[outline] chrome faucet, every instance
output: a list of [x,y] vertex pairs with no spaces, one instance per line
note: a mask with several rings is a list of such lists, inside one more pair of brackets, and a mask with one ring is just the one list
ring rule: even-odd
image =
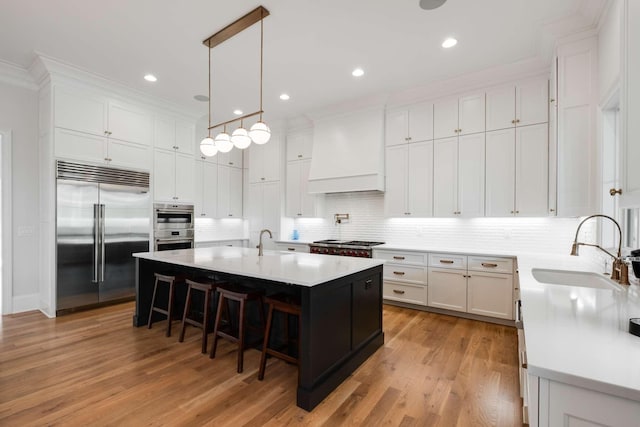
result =
[[[613,258],[612,270],[611,275],[611,279],[618,282],[623,285],[629,285],[628,272],[628,266],[622,258],[621,253],[622,234],[620,225],[618,223],[614,218],[600,214],[598,214],[589,216],[582,221],[577,228],[570,255],[575,256],[579,256],[579,246],[589,246],[597,248],[604,252]],[[593,244],[578,242],[578,234],[583,224],[591,218],[606,218],[612,221],[617,227],[619,234],[619,244],[617,252],[617,256],[612,254],[597,244]]]
[[264,229],[260,231],[259,242],[258,246],[256,246],[258,249],[258,256],[263,256],[263,244],[262,239],[263,235],[265,232],[268,233],[270,238],[273,238],[272,233],[271,231],[267,229]]

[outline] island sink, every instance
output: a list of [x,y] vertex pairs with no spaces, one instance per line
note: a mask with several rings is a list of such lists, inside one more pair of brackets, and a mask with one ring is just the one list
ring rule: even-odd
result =
[[608,289],[613,290],[621,290],[621,287],[603,275],[591,272],[584,272],[564,270],[540,269],[534,268],[531,271],[534,278],[541,283],[592,288]]

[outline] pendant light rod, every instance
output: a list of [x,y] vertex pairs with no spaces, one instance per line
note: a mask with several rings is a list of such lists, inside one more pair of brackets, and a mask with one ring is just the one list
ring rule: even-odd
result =
[[258,110],[258,111],[241,116],[224,122],[221,122],[209,127],[209,130],[215,128],[232,123],[237,121],[241,121],[247,118],[249,118],[257,115],[261,115],[263,112],[262,110]]
[[208,49],[208,94],[209,98],[208,107],[208,136],[210,139],[211,135],[211,81],[211,49]]
[[262,122],[263,118],[262,119],[263,103],[263,21],[264,17],[261,9],[260,30],[260,105],[259,109],[260,111],[260,116],[259,121]]
[[210,49],[220,44],[254,24],[262,20],[270,14],[268,10],[262,6],[258,6],[258,7],[225,27],[203,41],[203,44],[209,47]]

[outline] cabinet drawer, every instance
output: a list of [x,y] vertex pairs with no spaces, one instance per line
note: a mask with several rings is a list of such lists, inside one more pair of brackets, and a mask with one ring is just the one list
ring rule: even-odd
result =
[[404,284],[385,281],[383,285],[383,298],[389,300],[397,301],[427,306],[427,286],[421,285]]
[[439,254],[435,253],[429,255],[429,266],[432,267],[446,268],[459,269],[467,269],[467,256],[463,255],[451,254]]
[[374,250],[373,257],[375,258],[384,259],[395,264],[404,264],[423,265],[427,264],[427,253],[411,252],[395,252],[378,250]]
[[276,246],[276,250],[282,251],[293,252],[298,252],[309,253],[309,246],[306,244],[287,244],[279,243],[274,246]]
[[492,272],[512,274],[513,272],[513,259],[508,258],[488,257],[468,256],[468,270]]
[[426,279],[425,268],[421,267],[416,267],[403,265],[385,264],[383,268],[385,280],[398,281],[398,282],[418,284],[426,284]]

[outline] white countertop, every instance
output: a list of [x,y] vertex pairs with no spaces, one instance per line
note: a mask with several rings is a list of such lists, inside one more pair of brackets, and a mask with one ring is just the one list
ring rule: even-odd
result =
[[235,238],[215,239],[198,239],[194,240],[196,244],[197,243],[208,243],[219,242],[240,241],[248,241],[249,239],[250,238],[246,238],[240,237],[242,238]]
[[631,286],[621,286],[619,290],[600,289],[539,283],[532,275],[532,268],[541,268],[602,273],[603,266],[588,261],[587,257],[577,257],[566,255],[519,254],[517,258],[519,274],[528,368],[530,374],[634,400],[640,401],[640,338],[628,333],[628,318],[640,317],[640,288],[635,279]]
[[169,251],[149,252],[132,254],[135,257],[219,272],[309,287],[365,270],[383,264],[384,260],[368,258],[345,257],[294,252],[286,252],[265,250],[263,256],[259,257],[257,248],[223,247],[187,249]]

